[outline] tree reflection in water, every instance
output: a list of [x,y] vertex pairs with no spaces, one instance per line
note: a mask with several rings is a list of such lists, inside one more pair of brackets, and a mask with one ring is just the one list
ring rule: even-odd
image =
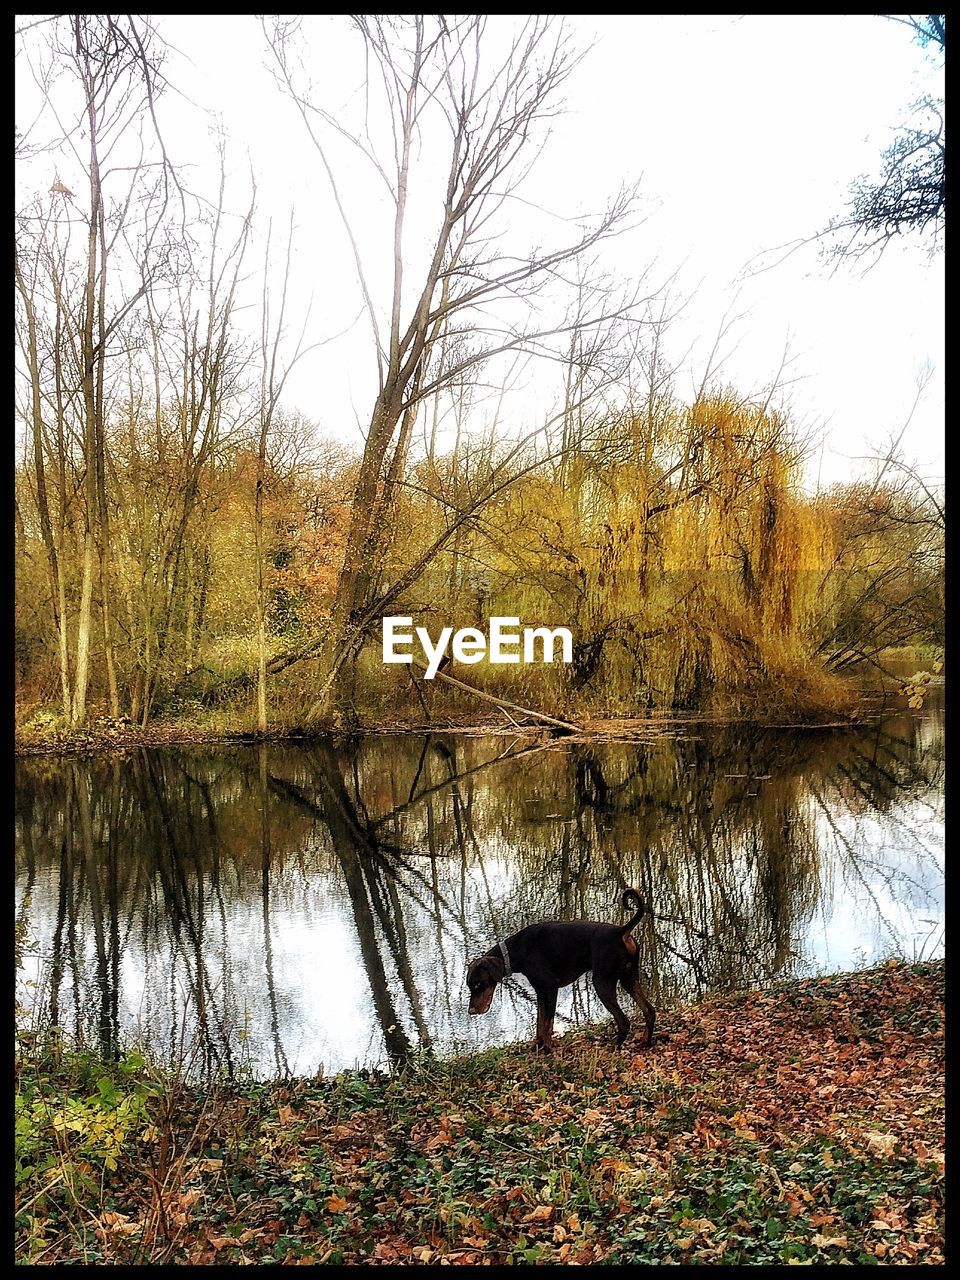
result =
[[[468,956],[536,918],[614,918],[621,889],[635,885],[654,907],[637,931],[652,996],[662,1007],[681,997],[742,989],[825,962],[822,935],[845,961],[843,909],[853,913],[864,962],[919,945],[934,947],[942,909],[942,715],[929,709],[922,717],[896,716],[854,733],[766,731],[730,726],[641,744],[536,742],[489,737],[365,737],[353,742],[142,750],[98,761],[21,760],[17,767],[18,909],[39,949],[23,960],[34,1020],[95,1042],[107,1057],[135,1037],[201,1073],[236,1073],[245,1065],[262,1075],[308,1072],[526,1036],[530,1025],[529,990],[515,979],[505,985],[494,1016],[467,1022],[463,973]],[[568,1020],[603,1016],[583,982],[567,1001]]]

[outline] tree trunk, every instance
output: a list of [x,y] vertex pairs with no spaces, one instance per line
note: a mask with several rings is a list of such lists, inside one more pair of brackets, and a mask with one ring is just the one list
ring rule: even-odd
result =
[[112,635],[107,581],[104,569],[104,555],[102,549],[99,558],[101,603],[104,649],[107,673],[110,714],[115,719],[119,717],[120,711]]
[[255,501],[255,553],[257,568],[257,630],[258,652],[257,703],[257,725],[259,732],[265,733],[268,727],[266,685],[266,588],[264,568],[263,507],[263,496],[265,484],[265,464],[267,425],[266,419],[262,426],[259,445]]
[[91,611],[95,553],[93,530],[88,528],[85,534],[81,599],[77,629],[76,668],[71,715],[71,727],[82,725],[85,719],[89,672],[89,661],[91,622]]

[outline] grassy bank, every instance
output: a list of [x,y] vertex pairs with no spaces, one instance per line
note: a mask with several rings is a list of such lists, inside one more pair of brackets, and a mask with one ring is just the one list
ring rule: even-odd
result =
[[[679,717],[649,716],[643,718],[589,719],[580,724],[578,732],[564,732],[538,722],[507,722],[502,718],[444,718],[436,720],[395,720],[376,725],[306,729],[301,726],[279,726],[264,732],[241,727],[234,728],[160,720],[143,729],[119,723],[96,723],[88,728],[50,732],[18,731],[15,741],[16,755],[90,756],[136,748],[197,744],[250,744],[279,741],[289,742],[314,740],[318,738],[382,735],[444,733],[538,739],[556,736],[567,742],[614,740],[648,740],[652,736],[676,733],[696,725],[753,724],[761,728],[820,729],[850,728],[866,721],[868,715],[784,723],[763,718],[688,716]],[[875,703],[870,705],[871,715],[876,713]]]
[[90,756],[136,748],[196,744],[251,744],[276,741],[306,741],[333,736],[350,736],[442,733],[520,737],[533,739],[557,736],[565,741],[648,740],[653,736],[687,731],[692,727],[735,723],[765,729],[824,729],[853,728],[876,718],[884,710],[901,710],[906,698],[896,695],[868,695],[857,700],[843,713],[832,711],[805,718],[784,718],[774,715],[648,715],[643,717],[585,718],[579,723],[577,732],[564,733],[544,723],[507,721],[504,717],[448,716],[430,720],[413,717],[352,726],[306,728],[296,724],[277,725],[264,733],[245,725],[214,721],[157,721],[144,728],[106,719],[81,729],[68,730],[27,727],[15,731],[16,755]]
[[612,1050],[608,1028],[565,1036],[551,1059],[538,1059],[527,1046],[495,1050],[448,1063],[423,1062],[396,1078],[351,1072],[330,1078],[199,1089],[152,1074],[135,1054],[108,1069],[81,1055],[24,1044],[18,1062],[18,1257],[31,1262],[362,1263],[625,1263],[942,1262],[943,1090],[943,964],[892,962],[871,972],[801,981],[660,1014],[666,1037],[649,1050]]
[[[492,710],[489,704],[468,699],[466,705],[443,689],[431,690],[431,706],[384,701],[383,705],[358,711],[334,725],[305,723],[305,710],[312,700],[309,689],[302,688],[272,708],[268,732],[258,731],[255,708],[246,697],[207,707],[192,702],[155,718],[144,727],[104,714],[94,715],[86,726],[71,728],[53,708],[32,704],[19,706],[14,729],[17,754],[93,754],[136,747],[197,743],[227,743],[307,739],[339,731],[353,734],[446,732],[542,735],[554,731],[549,724]],[[632,715],[601,712],[586,705],[546,705],[541,709],[571,721],[587,739],[644,737],[686,725],[737,722],[765,727],[832,728],[858,725],[884,711],[905,708],[913,690],[908,677],[925,666],[942,671],[942,656],[929,649],[886,650],[884,660],[893,674],[885,675],[872,665],[843,680],[834,678],[815,691],[782,687],[755,691],[749,698],[719,700],[719,705],[680,711],[663,706]],[[925,676],[931,688],[943,686],[942,675]],[[530,707],[541,706],[538,698],[530,698]]]

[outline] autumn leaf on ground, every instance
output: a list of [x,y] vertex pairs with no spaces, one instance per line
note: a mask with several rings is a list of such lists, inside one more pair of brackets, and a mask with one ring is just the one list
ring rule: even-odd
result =
[[[208,1095],[183,1093],[174,1117],[176,1140],[186,1144],[201,1125],[202,1145],[157,1199],[170,1235],[141,1230],[145,1166],[155,1157],[159,1134],[138,1130],[137,1144],[106,1175],[79,1154],[77,1173],[103,1191],[109,1211],[91,1199],[98,1250],[113,1264],[157,1260],[198,1265],[423,1263],[440,1265],[689,1263],[776,1266],[799,1258],[814,1263],[943,1263],[943,964],[881,966],[867,973],[783,983],[774,997],[749,993],[672,1012],[674,1037],[635,1069],[585,1037],[561,1038],[552,1061],[532,1061],[528,1050],[502,1051],[507,1068],[478,1072],[473,1058],[377,1079],[309,1080],[247,1086],[242,1097],[225,1085],[222,1116]],[[52,1262],[83,1261],[50,1207],[62,1190],[42,1171],[33,1181],[47,1202],[36,1213]],[[65,1089],[58,1075],[50,1113],[63,1112]],[[330,1123],[315,1123],[321,1106]]]
[[870,1133],[867,1137],[868,1146],[873,1153],[882,1157],[892,1156],[897,1145],[897,1139],[893,1134]]

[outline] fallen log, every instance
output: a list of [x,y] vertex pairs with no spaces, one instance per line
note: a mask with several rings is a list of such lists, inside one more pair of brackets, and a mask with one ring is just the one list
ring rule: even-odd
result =
[[[445,681],[457,688],[495,705],[502,710],[510,710],[561,729],[568,733],[578,734],[584,731],[581,727],[498,697],[449,675],[442,671],[437,671],[433,678]],[[425,672],[427,668],[414,660],[413,665]]]

